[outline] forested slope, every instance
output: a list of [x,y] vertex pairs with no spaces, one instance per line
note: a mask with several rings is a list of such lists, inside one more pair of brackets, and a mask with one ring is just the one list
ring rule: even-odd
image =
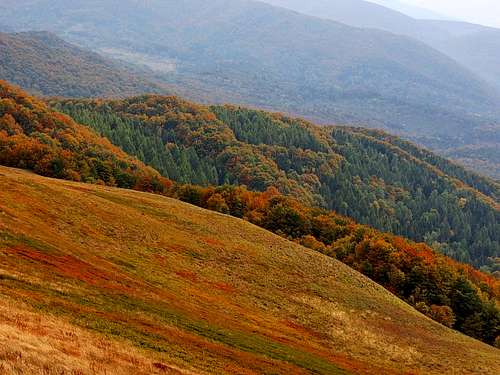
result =
[[[309,15],[332,20],[356,27],[382,30],[419,40],[448,56],[473,73],[498,91],[500,90],[500,30],[480,25],[457,21],[431,20],[416,19],[384,6],[361,0],[264,0],[264,2],[291,9]],[[429,133],[417,132],[409,135],[410,139],[438,151],[442,155],[457,161],[471,169],[500,180],[500,141],[499,120],[489,120],[471,127],[468,126],[478,120],[468,119],[469,125],[464,123],[456,132],[450,132],[447,136],[429,137]],[[447,120],[441,119],[436,125],[436,130],[441,127],[442,122]],[[463,131],[468,128],[469,132],[466,136]],[[464,119],[456,119],[457,124]]]
[[50,110],[45,104],[4,81],[0,81],[0,164],[15,167],[29,169],[46,176],[123,187],[162,192],[167,182],[154,169],[147,167],[138,160],[130,156],[111,144],[108,139],[100,137],[94,132],[86,127],[76,123],[67,116]]
[[[498,93],[457,62],[425,44],[409,37],[372,29],[362,29],[330,20],[317,18],[250,0],[150,0],[146,2],[133,0],[81,0],[68,2],[64,0],[17,0],[0,3],[0,22],[20,31],[36,29],[49,30],[73,43],[132,62],[148,65],[162,76],[163,81],[175,85],[183,96],[210,102],[230,102],[296,114],[322,122],[382,128],[415,140],[436,150],[441,150],[479,143],[481,135],[475,130],[498,122],[500,115]],[[373,19],[376,12],[369,12],[367,19]],[[403,20],[403,27],[412,24]]]

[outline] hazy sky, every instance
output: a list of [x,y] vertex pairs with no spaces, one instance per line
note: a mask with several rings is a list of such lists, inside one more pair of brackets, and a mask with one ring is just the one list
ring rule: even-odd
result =
[[500,27],[500,0],[402,0],[402,2],[423,7],[451,17],[492,26]]

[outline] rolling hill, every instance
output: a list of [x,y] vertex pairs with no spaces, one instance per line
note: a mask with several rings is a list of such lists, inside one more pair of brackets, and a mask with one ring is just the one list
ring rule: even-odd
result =
[[231,106],[202,106],[174,97],[142,96],[123,100],[67,100],[50,102],[54,108],[71,116],[78,122],[91,127],[123,149],[158,170],[163,176],[181,183],[192,183],[200,185],[218,185],[227,184],[244,185],[252,190],[263,191],[272,186],[278,187],[282,193],[296,197],[306,204],[325,207],[351,217],[359,222],[421,242],[425,241],[440,251],[458,260],[481,268],[500,256],[499,204],[500,188],[498,183],[470,172],[429,152],[382,132],[342,127],[319,127],[305,121],[281,115]]
[[28,32],[11,34],[0,33],[0,78],[16,84],[35,94],[53,96],[84,97],[120,97],[148,93],[167,93],[165,87],[142,78],[139,69],[134,70],[125,67],[114,61],[104,58],[97,54],[77,47],[66,42],[52,34],[45,32]]
[[359,29],[336,22],[307,16],[254,1],[238,0],[220,0],[209,2],[199,0],[171,1],[72,1],[24,0],[4,2],[0,21],[18,30],[45,29],[79,45],[152,68],[156,67],[163,80],[181,89],[188,97],[203,100],[238,103],[303,115],[327,123],[358,124],[387,129],[439,149],[470,145],[476,142],[476,129],[489,125],[498,120],[498,94],[474,75],[450,58],[414,39],[381,31]]
[[[495,374],[499,372],[498,350],[450,330],[426,318],[379,286],[337,261],[283,239],[243,221],[207,211],[162,196],[44,178],[22,171],[0,167],[0,317],[0,341],[10,336],[9,345],[0,347],[0,362],[4,369],[35,373],[40,371],[90,373],[109,371],[125,374],[133,366],[137,373],[229,373],[330,374],[414,373],[441,374],[445,372],[480,374]],[[46,363],[56,355],[57,363]]]
[[[253,192],[239,186],[204,187],[172,182],[161,178],[155,170],[149,170],[140,163],[89,131],[83,132],[80,126],[56,112],[51,111],[42,103],[3,83],[0,105],[0,163],[30,169],[42,175],[136,189],[142,191],[154,192],[205,208],[240,218],[336,259],[361,272],[432,319],[492,345],[498,345],[500,315],[496,304],[500,294],[500,283],[493,277],[480,272],[467,265],[459,264],[423,245],[355,223],[350,219],[279,193],[275,187],[269,186],[265,192]],[[158,158],[179,158],[179,171],[184,178],[189,179],[192,168],[187,162],[197,154],[182,148],[174,149],[171,144],[165,148],[171,150],[171,154],[157,152]],[[138,133],[131,139],[144,146],[143,151],[155,154],[155,143]],[[214,117],[207,113],[200,115],[185,102],[184,107],[191,115],[191,120]],[[432,155],[427,155],[420,150],[407,147],[409,152],[424,159],[432,159]],[[212,134],[216,138],[221,136],[209,128],[200,128],[201,134]],[[490,272],[498,271],[497,262],[491,258]],[[283,139],[287,132],[276,134],[275,140]],[[247,163],[241,163],[237,168],[249,168]],[[165,171],[174,166],[168,163],[163,166]],[[178,117],[189,119],[187,112]],[[288,135],[299,135],[297,129]],[[398,144],[397,138],[387,141]],[[462,197],[462,209],[467,205]],[[113,126],[119,128],[118,120]],[[203,174],[205,170],[201,169],[197,173]]]

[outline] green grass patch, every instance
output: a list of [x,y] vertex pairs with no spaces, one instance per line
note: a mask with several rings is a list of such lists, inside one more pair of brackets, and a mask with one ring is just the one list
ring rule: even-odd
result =
[[[2,286],[7,286],[4,281],[14,290],[24,289],[41,295],[39,300],[25,301],[31,303],[33,307],[40,311],[46,312],[59,316],[65,315],[75,324],[107,335],[128,340],[139,347],[159,352],[171,352],[171,348],[163,336],[151,333],[141,329],[140,322],[133,320],[136,316],[145,314],[150,318],[143,323],[158,322],[158,327],[173,326],[213,342],[218,343],[242,351],[275,360],[286,362],[307,370],[314,374],[335,375],[347,373],[326,360],[309,353],[293,348],[256,334],[243,332],[220,327],[203,320],[192,318],[178,311],[161,302],[140,300],[124,295],[111,295],[100,293],[96,291],[89,293],[84,290],[80,293],[64,292],[14,278],[8,278],[2,281]],[[123,314],[125,319],[130,321],[118,321],[105,319],[98,313],[116,313]],[[80,312],[80,307],[88,307],[96,312]]]
[[[124,295],[116,296],[108,302],[112,303],[113,310],[147,313],[154,318],[171,326],[175,326],[189,332],[214,342],[226,345],[239,350],[250,353],[289,363],[305,369],[315,374],[347,374],[345,372],[329,362],[312,354],[295,349],[273,341],[269,338],[250,333],[246,333],[215,326],[205,321],[190,318],[179,312],[175,311],[164,305],[158,305],[129,297]],[[135,343],[143,347],[145,338],[141,336],[141,340]],[[158,345],[154,339],[155,345]]]
[[0,247],[4,248],[22,245],[26,246],[32,249],[37,250],[49,254],[58,254],[59,252],[56,248],[52,246],[38,240],[22,235],[14,235],[10,233],[4,231],[0,231]]

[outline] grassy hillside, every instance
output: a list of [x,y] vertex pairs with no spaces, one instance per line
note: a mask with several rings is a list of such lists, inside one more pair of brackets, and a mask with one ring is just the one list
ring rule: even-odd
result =
[[164,80],[181,88],[193,98],[237,103],[293,113],[329,123],[362,125],[387,129],[409,137],[421,136],[420,142],[433,146],[437,140],[448,147],[474,142],[474,129],[498,120],[498,95],[468,70],[441,53],[411,38],[374,30],[364,30],[328,20],[308,16],[254,1],[240,0],[219,0],[208,2],[201,0],[150,0],[146,2],[131,0],[122,1],[112,0],[72,1],[70,5],[64,0],[20,0],[6,2],[0,12],[0,21],[18,30],[47,29],[72,42],[134,62],[140,62],[153,67],[158,66]]
[[[60,353],[59,366],[86,374],[113,364],[125,371],[131,360],[142,371],[159,372],[181,368],[196,373],[306,373],[329,374],[356,373],[446,373],[496,374],[500,370],[497,350],[454,332],[427,319],[380,287],[335,260],[301,247],[245,222],[156,195],[48,179],[17,170],[0,167],[0,292],[2,296],[0,316],[8,316],[1,324],[2,338],[9,332],[17,337],[11,349],[1,348],[0,364],[5,368],[17,368],[19,372],[42,372],[47,360],[42,344],[53,345],[51,353]],[[122,358],[120,353],[136,346],[131,359]],[[71,344],[75,336],[83,339],[79,346]]]
[[[306,206],[294,199],[279,194],[274,187],[262,193],[250,192],[244,188],[227,186],[202,188],[198,186],[182,185],[173,185],[169,191],[169,195],[191,204],[241,218],[312,249],[339,260],[362,273],[436,321],[492,345],[500,345],[500,310],[498,304],[500,297],[500,281],[493,276],[482,273],[469,266],[455,262],[428,247],[388,233],[382,233],[369,227],[360,225],[349,219],[329,211]],[[492,272],[498,266],[492,258]]]
[[[101,374],[110,373],[119,375],[136,374],[146,375],[163,373],[155,364],[154,355],[124,342],[118,342],[69,323],[67,319],[48,314],[34,309],[20,300],[7,297],[3,294],[0,300],[0,370],[2,374],[10,374],[55,375],[68,373],[73,374]],[[169,373],[180,374],[175,367],[168,366]]]
[[76,97],[121,96],[134,95],[146,93],[165,93],[165,88],[141,78],[131,70],[120,66],[115,62],[70,44],[47,32],[28,32],[11,34],[0,33],[0,78],[19,85],[33,93],[44,95]]
[[233,184],[246,186],[253,190],[263,191],[272,186],[278,187],[282,193],[293,195],[306,204],[326,207],[382,230],[402,235],[420,242],[425,241],[440,251],[463,262],[481,266],[500,256],[500,213],[498,208],[500,192],[498,183],[469,172],[458,166],[400,139],[380,132],[338,127],[318,127],[304,121],[280,115],[228,106],[205,107],[173,97],[147,96],[114,101],[69,100],[51,102],[54,107],[70,115],[80,123],[89,125],[131,154],[160,171],[165,176],[178,182],[205,185]]

